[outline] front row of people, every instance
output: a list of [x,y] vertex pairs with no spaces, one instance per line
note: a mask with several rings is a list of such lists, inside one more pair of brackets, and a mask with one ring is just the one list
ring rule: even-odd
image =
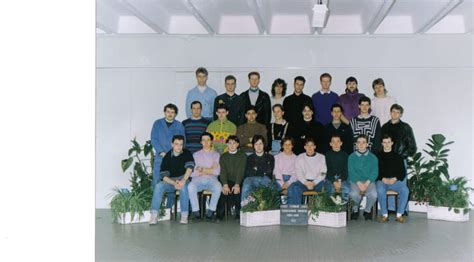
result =
[[[340,192],[345,201],[352,201],[351,219],[357,220],[359,216],[359,208],[363,195],[367,199],[363,215],[366,220],[372,219],[371,210],[378,197],[381,210],[380,222],[388,222],[388,213],[386,201],[386,190],[396,191],[399,197],[396,220],[402,224],[405,220],[403,213],[405,212],[409,191],[404,181],[406,174],[403,158],[392,150],[393,142],[389,135],[385,135],[382,140],[383,151],[375,155],[368,150],[368,138],[364,135],[359,135],[356,140],[356,151],[349,155],[341,149],[343,143],[339,134],[332,134],[330,141],[331,149],[324,155],[316,151],[317,145],[312,137],[306,138],[304,147],[305,151],[297,156],[293,152],[294,142],[292,138],[286,137],[281,141],[282,151],[275,156],[265,152],[265,138],[261,135],[255,135],[252,139],[253,153],[249,155],[239,148],[240,142],[238,136],[229,136],[227,140],[228,151],[221,155],[213,149],[213,135],[206,132],[201,135],[202,149],[193,154],[183,147],[184,137],[178,134],[172,138],[172,148],[163,158],[160,171],[161,181],[155,184],[152,201],[150,224],[155,224],[165,192],[169,200],[179,191],[179,200],[181,208],[181,224],[188,224],[189,201],[191,205],[193,219],[201,219],[198,197],[199,192],[206,190],[212,193],[209,205],[205,216],[206,220],[223,219],[226,207],[235,207],[235,218],[239,220],[240,205],[256,188],[273,184],[280,190],[287,191],[289,204],[301,204],[304,191],[313,191]],[[169,205],[174,201],[167,201]]]

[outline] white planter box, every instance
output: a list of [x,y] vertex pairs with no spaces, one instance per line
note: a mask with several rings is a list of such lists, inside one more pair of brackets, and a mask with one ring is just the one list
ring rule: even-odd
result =
[[309,213],[308,220],[308,225],[313,225],[330,227],[334,227],[338,228],[342,227],[346,227],[346,212],[340,212],[336,213],[332,212],[324,212],[320,211],[318,217],[314,216]]
[[260,226],[279,225],[280,223],[280,210],[270,210],[266,211],[246,212],[240,212],[240,225],[242,226],[249,227]]
[[[135,215],[132,221],[131,217],[131,213],[129,212],[125,213],[125,217],[121,214],[117,219],[118,224],[125,224],[144,223],[148,223],[150,219],[150,211],[144,211],[143,216],[140,217],[137,213]],[[157,220],[160,221],[170,220],[170,209],[165,209],[165,215]]]
[[428,203],[424,202],[408,201],[408,211],[411,212],[415,212],[426,213],[428,208]]
[[427,217],[428,219],[439,220],[449,221],[460,222],[464,222],[469,220],[469,213],[465,214],[463,214],[463,209],[459,209],[459,213],[456,214],[454,211],[454,208],[449,211],[448,212],[448,207],[442,207],[428,206]]

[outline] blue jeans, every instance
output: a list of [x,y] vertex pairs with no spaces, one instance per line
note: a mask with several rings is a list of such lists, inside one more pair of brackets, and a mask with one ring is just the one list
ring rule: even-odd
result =
[[[289,186],[288,191],[288,201],[287,203],[291,205],[298,205],[302,203],[302,198],[303,194],[305,191],[309,191],[305,185],[299,181],[296,181]],[[328,193],[330,189],[330,184],[327,180],[323,180],[317,184],[311,191],[314,191],[321,192],[324,187]]]
[[[155,185],[153,193],[152,202],[151,213],[159,212],[163,196],[164,193],[168,193],[168,199],[174,199],[174,195],[176,190],[174,186],[164,181],[162,181]],[[179,197],[181,209],[181,214],[188,214],[189,209],[189,205],[188,186],[189,182],[187,180],[185,184],[179,191],[180,193]]]
[[[342,193],[342,197],[344,201],[348,201],[349,199],[349,194],[351,190],[350,185],[348,181],[342,181],[341,186],[340,192]],[[334,192],[335,194],[335,189],[333,183],[329,182],[330,184],[330,188],[329,193],[333,194]]]
[[158,183],[161,181],[160,173],[161,169],[161,164],[163,160],[163,157],[159,156],[161,155],[156,155],[154,160],[153,175],[152,185],[153,187]]
[[[280,191],[282,190],[282,188],[276,179],[275,178],[274,184],[276,188]],[[290,175],[282,175],[283,181],[283,182],[287,182],[291,177]]]
[[248,197],[252,191],[261,186],[268,186],[272,183],[271,182],[270,178],[267,176],[256,176],[252,177],[249,177],[245,178],[245,179],[242,186],[241,197],[241,201],[242,201]]
[[[365,212],[371,212],[372,207],[375,203],[377,199],[377,193],[376,186],[374,182],[371,182],[368,187],[365,193],[365,195],[367,198],[365,210]],[[352,211],[355,212],[359,212],[359,207],[362,199],[359,188],[356,183],[350,182],[351,190],[349,194],[351,200],[354,202],[352,207]]]
[[188,186],[188,190],[189,196],[191,203],[192,211],[195,212],[199,211],[198,191],[199,192],[204,190],[208,190],[212,192],[210,204],[209,209],[211,211],[216,211],[217,204],[221,193],[222,187],[220,183],[215,176],[212,177],[208,176],[205,177],[196,177],[192,179]]
[[377,181],[376,185],[379,202],[381,209],[381,215],[388,215],[387,202],[387,198],[386,194],[387,190],[392,190],[398,193],[398,202],[397,213],[403,214],[406,208],[407,203],[408,199],[409,189],[403,181],[397,181],[391,185],[386,184],[381,181]]
[[281,145],[281,140],[274,140],[273,139],[271,147],[272,145],[271,152],[273,156],[274,156],[279,153],[280,153]]

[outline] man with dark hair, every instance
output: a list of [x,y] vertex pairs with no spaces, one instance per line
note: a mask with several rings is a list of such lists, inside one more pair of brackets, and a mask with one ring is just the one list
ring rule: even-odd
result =
[[294,80],[294,93],[284,99],[283,105],[283,109],[285,113],[284,117],[286,121],[290,123],[295,126],[301,124],[303,121],[303,117],[302,113],[304,105],[308,104],[312,104],[311,97],[303,93],[304,86],[306,81],[303,76],[297,76]]
[[316,145],[314,139],[310,137],[305,139],[305,152],[297,156],[295,164],[297,181],[291,184],[288,189],[288,204],[295,205],[301,204],[304,191],[316,191],[320,192],[324,188],[328,191],[330,190],[330,186],[326,180],[326,174],[327,170],[325,156],[316,152]]
[[259,135],[255,135],[252,140],[252,142],[254,149],[254,153],[250,155],[247,159],[246,167],[245,172],[245,177],[242,188],[241,200],[243,201],[249,196],[252,191],[261,186],[270,186],[273,175],[274,165],[274,157],[264,151],[265,141],[264,136]]
[[336,103],[338,99],[338,95],[334,92],[330,90],[331,82],[333,77],[328,73],[323,73],[320,77],[321,90],[313,94],[312,99],[313,106],[315,110],[315,119],[324,125],[325,125],[331,122],[331,106]]
[[355,139],[362,134],[367,136],[368,140],[368,146],[369,150],[376,153],[381,150],[381,128],[379,120],[376,116],[370,115],[369,113],[371,102],[370,98],[363,96],[365,97],[360,98],[359,103],[360,115],[351,119],[350,124]]
[[[278,104],[282,105],[286,94],[287,84],[283,79],[279,78],[278,78],[272,83],[270,102],[271,100],[271,105],[272,111],[274,105]],[[273,114],[272,114],[271,118],[271,122],[275,121]]]
[[222,194],[219,200],[217,208],[217,219],[222,220],[225,214],[225,204],[227,201],[227,208],[230,209],[235,205],[235,219],[239,219],[240,215],[240,205],[241,195],[240,195],[242,183],[245,175],[245,169],[247,160],[247,156],[243,151],[239,149],[239,141],[238,137],[232,135],[227,138],[228,151],[220,157],[220,164],[221,172],[219,178],[222,184]]
[[345,94],[340,95],[337,103],[341,105],[343,109],[343,118],[340,120],[346,124],[349,124],[349,121],[353,118],[359,115],[359,111],[358,102],[361,97],[366,96],[362,93],[359,93],[358,86],[358,82],[356,78],[351,76],[346,79],[346,85]]
[[295,146],[294,151],[296,155],[303,153],[305,151],[304,147],[306,139],[310,137],[314,140],[317,146],[316,151],[323,154],[327,151],[328,146],[327,139],[325,136],[325,130],[323,125],[319,122],[314,119],[313,114],[314,111],[311,103],[303,105],[302,116],[303,114],[303,121],[299,123],[296,127],[294,132],[288,134],[295,139]]
[[[248,155],[252,154],[253,150],[253,142],[252,140],[255,135],[267,136],[267,131],[266,126],[262,124],[257,122],[256,120],[258,116],[256,110],[255,106],[248,106],[246,110],[245,116],[248,122],[242,125],[237,128],[237,136],[241,142],[241,149]],[[267,147],[267,144],[264,145]]]
[[188,224],[189,199],[188,194],[188,180],[194,168],[194,158],[188,150],[183,148],[184,142],[184,137],[181,135],[174,135],[171,141],[172,149],[166,153],[161,164],[160,174],[161,178],[161,182],[157,183],[154,188],[150,213],[151,214],[149,224],[152,225],[156,224],[164,193],[174,197],[175,191],[179,189],[180,195],[181,217],[180,224]]
[[403,223],[405,222],[404,214],[408,200],[409,190],[406,184],[402,182],[406,176],[405,166],[402,157],[397,153],[392,150],[393,143],[392,138],[388,135],[383,135],[382,141],[383,151],[377,154],[379,170],[378,180],[376,185],[379,202],[380,203],[381,217],[379,217],[379,221],[384,222],[388,222],[387,196],[386,194],[388,190],[392,190],[398,193],[398,198],[399,198],[396,217],[396,221]]
[[215,149],[219,154],[223,154],[227,149],[226,140],[230,135],[235,135],[237,129],[234,123],[233,123],[227,119],[228,111],[228,107],[224,104],[219,104],[216,111],[216,115],[218,116],[218,119],[209,124],[206,131],[212,134],[214,138],[213,144]]
[[216,91],[210,87],[207,86],[208,72],[205,68],[201,67],[196,70],[197,85],[188,92],[186,98],[186,115],[189,119],[192,115],[191,108],[191,104],[193,101],[197,101],[201,102],[202,106],[202,116],[208,120],[212,120],[213,116],[213,106],[214,100],[217,95]]
[[201,116],[202,106],[201,102],[197,101],[193,101],[191,104],[192,116],[182,122],[185,130],[186,139],[185,148],[189,150],[192,154],[202,149],[202,145],[200,139],[201,135],[206,131],[207,127],[210,122],[209,120]]
[[325,154],[327,167],[326,179],[331,183],[331,188],[330,193],[335,192],[342,193],[342,198],[347,202],[350,189],[350,185],[347,180],[348,174],[348,154],[343,150],[341,150],[341,146],[345,146],[339,133],[333,133],[330,138],[330,143],[331,149]]
[[226,92],[216,97],[214,101],[214,120],[217,120],[217,115],[215,114],[219,105],[222,104],[226,105],[229,111],[228,117],[227,118],[233,123],[237,126],[241,125],[245,122],[244,115],[244,109],[243,104],[242,97],[235,93],[236,85],[236,80],[235,76],[231,75],[227,75],[225,78],[225,86]]
[[[260,74],[257,72],[249,72],[248,77],[250,86],[249,89],[241,94],[243,104],[242,104],[244,108],[248,108],[250,105],[255,106],[256,113],[258,114],[256,121],[266,126],[268,126],[270,122],[271,118],[271,104],[269,95],[265,91],[260,90],[259,86],[260,80]],[[242,144],[245,142],[241,140]]]
[[220,157],[219,153],[213,150],[212,145],[213,135],[206,132],[201,135],[201,143],[204,147],[193,155],[195,163],[195,167],[191,176],[192,180],[188,186],[189,199],[190,199],[192,210],[194,217],[197,220],[201,218],[198,198],[198,192],[204,190],[208,190],[212,192],[209,208],[207,209],[206,220],[213,220],[222,187],[217,177],[219,176],[220,172],[219,157]]
[[325,128],[326,134],[326,138],[331,139],[332,134],[338,134],[341,140],[342,144],[342,148],[347,154],[351,154],[353,151],[353,135],[351,127],[347,124],[343,123],[342,119],[341,119],[344,112],[342,106],[338,104],[334,104],[331,108],[332,122],[326,125]]

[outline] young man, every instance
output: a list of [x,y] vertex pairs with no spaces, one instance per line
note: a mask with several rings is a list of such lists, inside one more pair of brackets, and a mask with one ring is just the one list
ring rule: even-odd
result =
[[254,190],[260,186],[270,186],[273,174],[274,164],[274,157],[264,151],[265,140],[264,136],[259,135],[255,135],[252,140],[253,147],[255,151],[247,159],[245,177],[242,188],[241,201],[244,201],[250,194]]
[[209,133],[206,132],[201,135],[201,143],[203,147],[200,151],[196,152],[193,156],[195,163],[195,167],[191,176],[192,180],[188,186],[189,199],[190,199],[194,219],[201,219],[198,197],[198,192],[205,190],[208,190],[212,192],[210,204],[206,214],[206,220],[213,220],[217,205],[221,192],[222,187],[217,177],[220,173],[219,157],[219,153],[213,150],[212,145],[213,136]]
[[201,135],[206,131],[207,127],[210,122],[209,120],[201,116],[202,106],[201,102],[197,101],[192,101],[191,106],[192,116],[182,122],[185,130],[186,139],[185,148],[189,150],[192,154],[202,149],[202,145],[200,139]]
[[[237,128],[237,136],[241,142],[241,149],[248,155],[253,154],[253,147],[252,140],[255,135],[267,136],[267,131],[266,126],[262,124],[257,122],[257,114],[255,106],[248,106],[246,110],[245,116],[247,120],[247,122]],[[266,148],[268,146],[265,144]]]
[[338,134],[342,142],[342,148],[347,154],[351,154],[353,151],[353,135],[351,127],[347,124],[343,123],[342,118],[344,111],[341,105],[335,103],[331,108],[332,122],[326,125],[325,128],[326,134],[326,138],[331,139],[332,134]]
[[290,122],[293,125],[297,125],[303,122],[303,117],[301,113],[303,110],[304,105],[312,104],[311,97],[303,93],[304,86],[306,81],[303,76],[298,76],[294,78],[294,93],[284,99],[283,105],[283,109],[285,113],[284,117],[286,121]]
[[374,92],[374,96],[372,104],[372,110],[371,114],[378,117],[382,126],[384,124],[391,119],[390,110],[391,106],[397,102],[395,98],[387,95],[388,91],[385,87],[385,84],[382,78],[378,78],[373,81],[372,85]]
[[222,194],[219,200],[217,208],[217,217],[220,221],[224,218],[225,212],[225,203],[227,202],[228,210],[235,206],[235,219],[239,219],[240,215],[240,203],[241,197],[240,193],[243,179],[244,179],[247,156],[239,147],[240,142],[237,136],[229,136],[227,140],[228,152],[224,153],[220,158],[220,164],[221,172],[219,178],[222,184]]
[[331,117],[330,110],[332,105],[336,103],[338,99],[338,95],[330,90],[331,80],[332,82],[332,76],[328,73],[323,73],[320,77],[321,90],[313,94],[312,98],[313,106],[315,110],[315,119],[324,125],[325,125],[331,122]]
[[[225,86],[226,92],[216,97],[214,101],[214,113],[216,112],[219,105],[222,104],[226,105],[229,111],[228,118],[231,122],[238,126],[244,123],[245,119],[243,118],[244,114],[243,102],[241,97],[235,93],[236,85],[236,79],[234,75],[229,75],[225,77]],[[214,120],[217,120],[217,115],[214,115]]]
[[381,150],[381,128],[379,120],[376,116],[370,115],[369,113],[371,102],[370,98],[366,97],[362,97],[359,102],[360,115],[356,117],[351,119],[350,124],[355,139],[361,134],[367,136],[368,140],[368,146],[369,150],[376,153]]
[[[285,97],[287,88],[287,84],[283,79],[279,78],[277,78],[272,84],[270,101],[272,110],[274,105],[278,104],[282,105]],[[271,118],[271,122],[275,121],[274,115],[272,115]]]
[[186,114],[189,119],[192,115],[191,108],[191,103],[194,101],[200,101],[202,105],[202,116],[207,119],[211,121],[213,117],[213,107],[214,99],[216,98],[217,94],[215,90],[207,86],[208,72],[204,67],[200,67],[195,71],[197,82],[197,86],[188,91],[186,98]]
[[326,178],[331,184],[331,193],[335,192],[342,193],[342,198],[346,201],[348,201],[350,189],[350,185],[347,180],[348,174],[348,154],[341,147],[345,145],[341,138],[340,134],[333,133],[330,139],[330,144],[331,150],[328,151],[325,156],[326,158],[327,169]]
[[183,126],[180,121],[175,120],[178,113],[178,109],[176,105],[172,104],[167,104],[164,108],[164,113],[165,117],[155,121],[152,128],[151,133],[151,142],[156,153],[154,161],[154,166],[152,187],[160,181],[160,168],[163,158],[166,154],[171,148],[171,143],[172,138],[176,135],[180,135],[185,136],[185,131]]
[[327,170],[325,156],[316,152],[316,144],[313,138],[309,137],[305,141],[305,152],[297,156],[295,164],[296,174],[298,180],[290,185],[288,189],[288,204],[297,205],[301,204],[304,191],[312,191],[312,190],[320,192],[324,188],[328,191],[330,190],[329,185],[325,179]]
[[206,131],[212,134],[214,138],[213,144],[215,149],[219,154],[223,154],[226,150],[227,145],[225,140],[231,135],[235,135],[237,129],[234,123],[233,123],[227,119],[228,111],[226,104],[219,104],[217,108],[216,113],[218,119],[209,124]]
[[396,217],[397,222],[404,223],[406,219],[402,216],[405,211],[408,200],[409,189],[406,184],[402,182],[405,178],[406,174],[403,158],[397,153],[392,150],[393,142],[389,135],[383,135],[382,141],[383,151],[378,154],[379,174],[377,184],[376,182],[377,193],[381,209],[381,217],[379,217],[379,221],[384,222],[388,221],[387,197],[386,194],[387,190],[392,190],[398,193],[398,198],[399,198]]
[[351,189],[349,196],[353,204],[351,218],[353,220],[357,220],[359,216],[359,208],[362,198],[364,194],[367,198],[364,215],[365,220],[372,220],[372,207],[377,199],[377,192],[375,182],[378,176],[378,160],[376,156],[368,150],[368,139],[366,135],[360,134],[356,140],[356,151],[351,154],[348,159],[348,179],[350,183]]
[[150,211],[151,215],[149,223],[151,225],[156,224],[158,215],[162,201],[163,195],[165,193],[174,197],[175,191],[179,189],[180,195],[181,217],[180,224],[187,224],[188,222],[189,199],[188,194],[188,180],[194,168],[194,160],[191,154],[187,149],[183,149],[184,141],[184,137],[180,135],[175,135],[172,139],[172,149],[166,153],[162,161],[160,174],[162,178],[161,182],[157,183],[154,187],[151,210]]
[[[243,108],[247,108],[250,106],[255,106],[256,112],[258,115],[256,121],[266,126],[268,126],[270,122],[271,116],[271,104],[269,95],[265,92],[259,89],[260,75],[258,72],[249,72],[248,77],[250,86],[249,89],[241,94],[243,104]],[[242,144],[245,142],[241,140]]]
[[346,79],[346,85],[345,94],[340,95],[337,104],[341,105],[343,109],[343,117],[341,119],[345,124],[349,124],[349,121],[353,118],[359,115],[359,111],[358,102],[361,97],[366,96],[362,93],[359,93],[358,86],[358,82],[356,78],[351,76]]
[[281,146],[283,138],[290,134],[294,133],[293,129],[293,125],[283,119],[284,113],[282,104],[277,104],[272,107],[273,114],[275,121],[271,123],[267,130],[268,136],[267,134],[268,148],[267,146],[268,151],[272,153],[274,156],[281,152]]
[[318,146],[316,150],[320,153],[326,153],[328,146],[327,139],[325,136],[325,131],[324,126],[313,118],[313,112],[314,112],[312,104],[303,105],[302,116],[303,114],[303,121],[299,123],[296,127],[294,132],[290,132],[289,136],[295,138],[295,146],[294,151],[297,156],[305,151],[304,146],[307,138],[311,137],[315,142]]

